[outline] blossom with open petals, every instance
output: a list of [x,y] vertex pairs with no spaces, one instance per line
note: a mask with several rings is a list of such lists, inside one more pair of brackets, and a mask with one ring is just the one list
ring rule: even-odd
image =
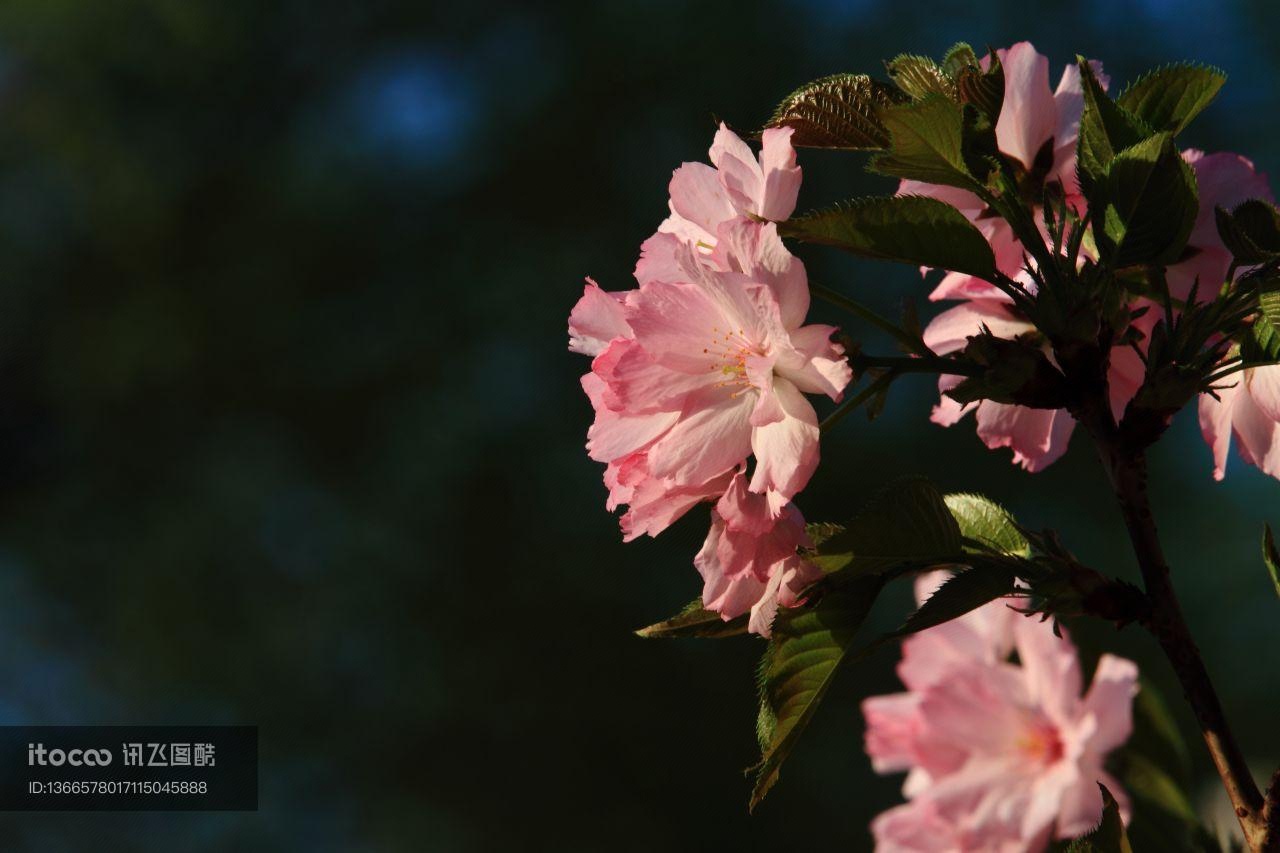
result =
[[777,608],[795,606],[800,592],[820,575],[819,570],[796,553],[799,547],[811,547],[802,516],[793,503],[778,505],[776,495],[755,494],[748,489],[745,474],[739,470],[713,510],[711,529],[694,563],[704,579],[703,602],[705,608],[719,613],[726,621],[749,612],[749,631],[768,637]]
[[[998,149],[1022,168],[1037,185],[1058,183],[1068,204],[1080,214],[1087,208],[1076,177],[1076,144],[1084,102],[1079,68],[1073,64],[1066,67],[1055,89],[1049,87],[1049,61],[1027,42],[996,51],[1004,71],[1005,91],[995,131]],[[898,195],[923,195],[939,199],[959,209],[985,237],[992,248],[998,269],[1009,277],[1031,283],[1024,270],[1026,252],[1007,222],[991,213],[977,196],[963,189],[906,179],[900,185]],[[929,297],[934,300],[964,298],[1007,299],[1003,293],[984,280],[965,273],[948,272]],[[1102,85],[1107,83],[1099,64],[1091,64]],[[1037,224],[1043,227],[1043,217],[1037,207]],[[984,69],[989,59],[983,58]]]
[[[1040,850],[1053,838],[1070,838],[1085,833],[1099,822],[1103,808],[1099,782],[1111,791],[1127,815],[1125,791],[1102,767],[1108,754],[1126,741],[1132,730],[1132,700],[1137,691],[1137,668],[1132,662],[1107,654],[1100,659],[1090,689],[1082,696],[1083,681],[1075,647],[1066,635],[1056,636],[1050,623],[1017,615],[998,600],[956,621],[923,632],[904,641],[904,664],[898,670],[908,692],[870,698],[862,705],[867,722],[866,747],[877,772],[909,772],[903,791],[911,803],[882,815],[873,825],[879,850]],[[937,575],[922,578],[916,589],[919,596],[936,584]]]
[[[804,325],[810,298],[803,264],[786,250],[774,226],[742,215],[727,201],[723,221],[701,220],[715,229],[714,246],[672,231],[661,231],[645,242],[635,273],[639,288],[608,294],[590,281],[570,317],[570,350],[593,356],[592,369],[582,382],[597,416],[588,434],[588,455],[605,464],[610,506],[630,505],[622,520],[625,538],[657,534],[698,502],[720,497],[734,472],[752,453],[756,461],[749,488],[756,493],[775,492],[783,503],[804,488],[818,462],[818,420],[805,394],[825,394],[838,402],[852,375],[841,346],[831,341],[833,326]],[[788,134],[770,136],[760,160],[758,186],[747,181],[733,135],[722,128],[712,152],[720,170],[702,167],[692,173],[716,177],[723,200],[753,199],[744,210],[786,215],[795,205],[789,182],[800,177],[781,155],[781,146],[790,151]],[[682,181],[673,181],[673,199],[685,199]],[[691,208],[673,203],[673,220]]]

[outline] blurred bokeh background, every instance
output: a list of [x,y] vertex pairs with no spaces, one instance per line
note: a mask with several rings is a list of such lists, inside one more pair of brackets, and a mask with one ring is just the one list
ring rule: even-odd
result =
[[[587,362],[565,351],[565,318],[588,273],[612,290],[627,287],[639,244],[663,218],[670,170],[706,155],[716,116],[750,129],[796,84],[835,71],[873,71],[898,51],[939,55],[958,39],[980,47],[1030,39],[1060,67],[1077,52],[1101,59],[1117,83],[1170,59],[1209,61],[1231,74],[1221,98],[1187,135],[1187,145],[1240,151],[1280,173],[1280,55],[1270,3],[1092,2],[1085,3],[713,2],[504,3],[11,0],[0,6],[0,723],[248,723],[262,727],[261,808],[257,813],[2,815],[6,850],[790,850],[795,832],[817,833],[826,849],[867,850],[869,817],[896,801],[899,780],[874,777],[862,752],[858,698],[894,689],[893,654],[883,654],[842,679],[759,812],[749,817],[743,768],[755,760],[754,641],[644,642],[629,632],[679,609],[700,587],[691,560],[706,527],[699,511],[659,539],[623,546],[582,441],[591,412],[576,383]],[[1280,485],[1235,462],[1224,485],[1211,482],[1209,456],[1189,411],[1154,455],[1157,510],[1191,622],[1247,750],[1263,769],[1280,761],[1275,729],[1280,672],[1267,653],[1280,635],[1280,611],[1258,557],[1262,521],[1280,522]],[[837,519],[898,473],[926,473],[946,489],[985,491],[1034,527],[1054,526],[1087,562],[1132,579],[1136,573],[1097,463],[1082,436],[1050,471],[1031,477],[982,447],[968,424],[945,431],[928,423],[929,380],[898,384],[880,421],[851,418],[824,441],[824,466],[801,502],[811,520]],[[930,288],[914,271],[806,250],[810,275],[889,311]],[[803,152],[802,207],[892,188],[864,171],[864,156]],[[1094,631],[1169,687],[1168,672],[1143,633]],[[904,589],[880,602],[875,625],[894,625],[909,605]],[[864,330],[818,305],[819,318]]]

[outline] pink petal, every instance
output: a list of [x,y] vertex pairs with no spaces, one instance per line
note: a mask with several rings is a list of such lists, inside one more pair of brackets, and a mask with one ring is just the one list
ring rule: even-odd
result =
[[776,377],[772,388],[785,417],[778,422],[754,428],[751,433],[751,446],[757,461],[750,488],[756,492],[775,491],[788,498],[792,497],[805,487],[817,466],[819,457],[819,428],[816,414],[808,400],[786,379]]
[[1124,744],[1132,733],[1132,702],[1138,691],[1138,670],[1136,664],[1131,661],[1105,653],[1100,659],[1090,688],[1083,701],[1082,710],[1087,714],[1092,714],[1096,724],[1087,746],[1089,753],[1097,759],[1099,766],[1108,753]]
[[1233,432],[1239,440],[1239,454],[1247,462],[1254,465],[1270,476],[1280,478],[1280,433],[1277,422],[1272,420],[1248,392],[1237,395],[1232,413]]
[[1014,629],[1019,659],[1031,701],[1058,726],[1068,724],[1074,716],[1080,701],[1082,680],[1076,651],[1063,629],[1062,636],[1056,636],[1052,622],[1024,617],[1015,622]]
[[1019,42],[1001,55],[1005,79],[1005,96],[996,128],[997,147],[1004,153],[1016,158],[1029,170],[1033,167],[1037,156],[1044,143],[1051,139],[1057,123],[1056,109],[1048,81],[1048,59],[1037,53],[1029,42]]
[[1244,373],[1244,384],[1252,401],[1267,418],[1273,421],[1280,421],[1280,365],[1270,365],[1248,369]]
[[732,312],[725,299],[717,298],[721,293],[699,283],[676,283],[651,282],[640,290],[633,306],[628,311],[628,319],[637,341],[657,362],[672,369],[694,374],[708,375],[726,362],[727,353],[738,345],[738,330],[743,321],[738,312]]
[[712,257],[724,270],[744,273],[750,280],[767,285],[777,300],[783,325],[790,330],[802,325],[810,305],[810,297],[805,269],[801,261],[788,252],[778,235],[776,226],[771,223],[762,224],[743,217],[738,217],[721,225],[717,234],[717,245]]
[[666,233],[659,231],[646,240],[641,247],[641,255],[634,272],[634,277],[641,286],[653,281],[669,283],[678,283],[697,280],[699,261],[690,242],[673,233]]
[[691,394],[679,419],[648,451],[650,468],[655,476],[670,478],[682,484],[705,482],[742,463],[751,451],[751,428],[748,422],[754,403],[753,394],[734,394],[729,388],[718,388]]
[[[588,431],[587,451],[591,459],[602,462],[612,462],[643,448],[661,436],[678,422],[679,412],[661,412],[637,415],[628,415],[606,410],[597,410],[596,419]],[[593,375],[588,374],[583,379],[584,386]]]
[[688,485],[677,484],[672,481],[646,476],[633,490],[629,501],[630,507],[620,520],[625,542],[629,542],[642,535],[656,536],[699,503],[716,500],[728,486],[731,472],[726,471],[704,483]]
[[692,243],[702,242],[710,249],[714,244],[715,234],[719,224],[736,216],[737,212],[720,180],[717,170],[703,163],[685,163],[674,172],[669,188],[671,210],[674,215],[660,226],[659,231],[674,233]]
[[928,324],[923,333],[924,343],[937,354],[943,355],[963,349],[967,344],[967,338],[979,334],[985,325],[997,338],[1012,339],[1034,330],[1034,326],[1025,320],[1014,316],[1006,303],[990,300],[975,300],[962,303],[941,313]]
[[914,745],[920,723],[918,709],[920,698],[916,693],[898,693],[871,697],[862,702],[862,711],[866,722],[865,749],[876,772],[881,774],[905,771],[911,768],[914,763]]
[[991,449],[1007,447],[1013,451],[1013,462],[1032,473],[1042,470],[1062,456],[1066,451],[1075,421],[1065,410],[1034,409],[983,400],[977,408],[977,430],[979,438]]
[[795,329],[788,335],[796,357],[781,360],[776,368],[779,375],[787,379],[805,393],[825,394],[838,403],[852,378],[852,371],[844,355],[843,347],[830,339],[836,331],[836,327],[814,324]]
[[1219,482],[1224,478],[1232,436],[1232,424],[1233,412],[1243,390],[1240,376],[1234,376],[1227,380],[1234,384],[1216,390],[1217,398],[1207,393],[1200,394],[1198,405],[1198,413],[1202,434],[1212,452],[1214,465],[1213,478]]
[[710,151],[710,159],[718,171],[718,176],[736,212],[759,213],[759,204],[764,195],[764,175],[751,149],[735,134],[722,123],[716,135]]
[[772,128],[764,131],[762,138],[762,148],[760,163],[765,178],[763,193],[757,213],[766,220],[779,221],[788,219],[795,209],[802,177],[801,169],[796,165],[796,153],[790,142],[793,132],[792,128]]
[[606,293],[589,277],[583,295],[571,311],[569,321],[570,351],[593,356],[601,353],[612,339],[631,337],[631,330],[626,321],[621,294]]

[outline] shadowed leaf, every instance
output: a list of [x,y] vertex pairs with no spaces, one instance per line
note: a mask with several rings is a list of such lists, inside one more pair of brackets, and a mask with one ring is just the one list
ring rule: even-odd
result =
[[794,129],[792,144],[803,147],[846,149],[880,149],[889,145],[889,133],[878,116],[882,108],[904,101],[905,97],[890,86],[875,80],[866,75],[837,74],[811,82],[794,91],[781,102],[766,127],[790,127]]
[[946,580],[906,621],[894,635],[905,636],[948,622],[1001,597],[1011,595],[1015,590],[1016,572],[1014,566],[1004,561],[974,557],[970,560],[972,566]]
[[984,278],[995,276],[995,260],[989,244],[974,225],[955,208],[939,200],[920,196],[867,197],[832,208],[808,213],[779,225],[779,233],[799,240],[834,246],[860,256],[956,271]]
[[1116,154],[1107,169],[1102,192],[1105,204],[1101,234],[1095,229],[1104,257],[1109,259],[1114,268],[1137,264],[1175,262],[1180,255],[1195,223],[1198,206],[1195,178],[1190,166],[1180,156],[1169,133],[1158,134]]
[[1110,163],[1117,153],[1133,146],[1152,135],[1152,129],[1141,120],[1110,99],[1099,83],[1089,62],[1078,55],[1084,101],[1077,151],[1077,169],[1082,188],[1093,206],[1095,187],[1105,176]]
[[851,646],[882,585],[880,579],[868,577],[828,593],[811,608],[780,611],[773,627],[773,634],[759,669],[760,707],[756,729],[762,745],[762,759],[754,768],[755,780],[749,807],[754,810],[778,779],[780,768],[809,722]]
[[741,635],[747,632],[748,617],[745,615],[726,621],[717,613],[704,609],[700,600],[694,600],[675,616],[636,631],[637,636],[648,638],[700,637],[707,638],[717,638]]
[[1271,529],[1269,525],[1264,525],[1263,546],[1263,555],[1264,561],[1278,596],[1280,596],[1280,554],[1277,550]]
[[1104,808],[1100,824],[1089,833],[1072,841],[1066,848],[1067,853],[1133,853],[1120,815],[1118,805],[1114,797],[1104,785],[1098,784],[1103,796]]
[[1230,212],[1219,206],[1214,212],[1219,235],[1238,263],[1245,264],[1259,264],[1280,257],[1280,211],[1270,202],[1259,199],[1253,199],[1244,202]]
[[813,561],[828,572],[841,571],[847,576],[878,573],[906,563],[955,560],[962,552],[962,542],[960,529],[935,486],[921,478],[907,478],[892,484],[873,497],[866,505],[844,528],[819,546]]

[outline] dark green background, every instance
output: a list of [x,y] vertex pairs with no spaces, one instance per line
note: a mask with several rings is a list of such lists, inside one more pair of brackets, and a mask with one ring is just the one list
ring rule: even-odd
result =
[[[591,412],[576,383],[587,362],[565,351],[565,318],[588,273],[612,290],[627,287],[639,244],[664,216],[668,175],[681,161],[704,159],[717,116],[749,129],[794,85],[833,71],[871,71],[900,50],[939,55],[958,39],[999,46],[1028,37],[1061,68],[1077,51],[1102,59],[1117,83],[1170,59],[1211,61],[1232,75],[1222,97],[1186,136],[1189,145],[1246,152],[1266,171],[1280,169],[1277,19],[1260,3],[825,2],[361,3],[16,0],[0,6],[0,722],[260,724],[262,809],[256,814],[0,815],[6,850],[796,850],[800,834],[828,849],[866,850],[868,818],[897,800],[897,780],[874,777],[862,752],[858,698],[894,688],[891,653],[844,677],[758,814],[749,818],[742,769],[755,759],[753,668],[759,642],[641,642],[629,630],[673,612],[700,588],[691,560],[706,527],[700,510],[658,540],[623,546],[582,440]],[[1280,485],[1237,463],[1217,486],[1192,413],[1183,414],[1153,458],[1157,511],[1192,623],[1249,754],[1267,769],[1280,759],[1274,727],[1280,674],[1272,657],[1280,609],[1257,555],[1262,520],[1280,521]],[[824,441],[824,463],[801,503],[811,520],[837,519],[898,473],[926,473],[947,490],[981,490],[1012,507],[1027,525],[1057,527],[1079,555],[1111,574],[1135,575],[1102,475],[1083,436],[1050,471],[1031,477],[980,446],[970,423],[945,431],[927,422],[931,383],[920,377],[896,386],[882,420],[849,419]],[[914,271],[805,250],[810,275],[887,310],[930,289]],[[802,207],[893,187],[864,173],[862,156],[803,152]],[[1167,671],[1142,633],[1095,631],[1167,684]],[[894,624],[908,605],[904,589],[881,603],[876,624]]]

